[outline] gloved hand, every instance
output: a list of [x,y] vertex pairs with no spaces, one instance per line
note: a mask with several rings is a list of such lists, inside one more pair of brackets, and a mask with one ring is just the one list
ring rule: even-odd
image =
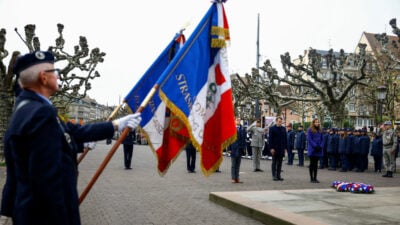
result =
[[95,148],[96,144],[96,142],[85,142],[84,144],[84,148],[88,148],[86,149],[91,150]]
[[121,118],[117,119],[112,122],[115,128],[116,129],[120,132],[126,128],[127,127],[134,129],[139,125],[142,119],[141,117],[141,113],[134,113],[136,114],[131,114]]

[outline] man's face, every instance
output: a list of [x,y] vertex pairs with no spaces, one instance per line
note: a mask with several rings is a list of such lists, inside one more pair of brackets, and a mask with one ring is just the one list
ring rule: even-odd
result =
[[240,125],[241,119],[239,118],[237,118],[235,119],[236,125]]
[[277,126],[281,126],[282,124],[282,119],[278,118],[280,119],[277,119],[276,124]]
[[57,69],[51,68],[47,70],[42,71],[45,77],[43,80],[43,84],[49,91],[52,94],[56,93],[59,89],[58,80],[60,78],[59,75],[59,70]]

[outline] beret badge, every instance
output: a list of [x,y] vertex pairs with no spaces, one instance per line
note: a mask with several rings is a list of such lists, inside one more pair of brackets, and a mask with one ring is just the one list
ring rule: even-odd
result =
[[45,58],[45,54],[43,52],[39,51],[38,51],[36,52],[35,53],[35,57],[40,60],[46,59]]

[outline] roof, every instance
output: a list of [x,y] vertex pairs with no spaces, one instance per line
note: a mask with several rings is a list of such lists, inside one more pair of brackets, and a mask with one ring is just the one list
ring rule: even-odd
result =
[[[370,51],[375,55],[377,55],[378,51],[379,51],[383,48],[379,40],[374,36],[378,35],[374,33],[363,32],[363,33],[360,39],[359,43],[362,43],[362,39],[364,35],[368,43],[365,43],[371,48]],[[388,46],[389,50],[392,49],[394,49],[393,45],[390,43],[397,42],[400,46],[399,39],[397,36],[390,35],[387,35],[388,39]],[[357,46],[356,51],[358,48]]]

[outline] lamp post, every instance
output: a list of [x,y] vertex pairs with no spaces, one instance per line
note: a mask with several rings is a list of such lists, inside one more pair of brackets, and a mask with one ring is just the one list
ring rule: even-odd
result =
[[387,87],[382,85],[377,88],[377,97],[379,101],[380,113],[380,122],[382,122],[383,106],[383,101],[386,97],[387,91]]

